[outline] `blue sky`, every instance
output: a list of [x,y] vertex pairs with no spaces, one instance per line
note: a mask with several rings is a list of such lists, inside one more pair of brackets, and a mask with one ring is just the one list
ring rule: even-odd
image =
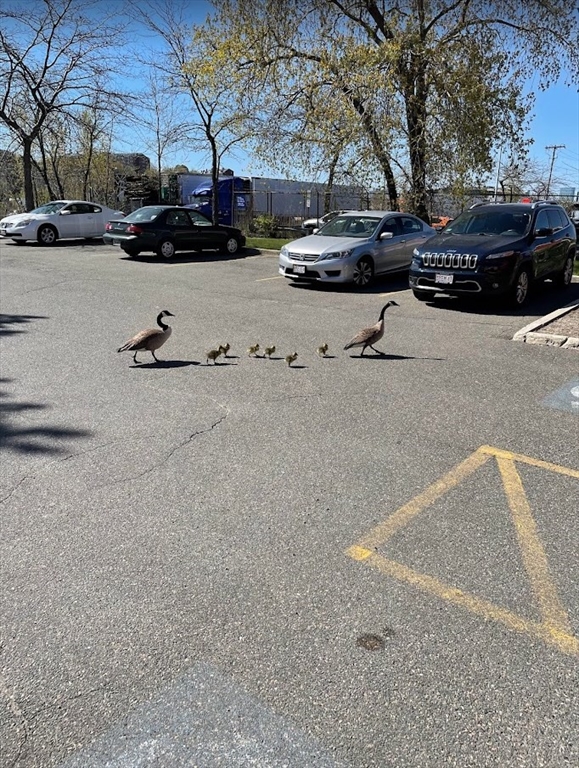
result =
[[536,92],[535,115],[530,127],[528,136],[535,141],[529,153],[540,162],[551,163],[552,150],[546,150],[545,147],[555,145],[565,145],[565,148],[556,150],[553,178],[567,180],[569,184],[579,190],[579,94],[576,88],[559,83],[544,92]]

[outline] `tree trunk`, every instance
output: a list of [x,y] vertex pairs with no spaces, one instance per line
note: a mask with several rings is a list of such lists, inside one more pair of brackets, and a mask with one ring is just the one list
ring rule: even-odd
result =
[[332,200],[332,194],[336,169],[339,158],[339,154],[337,152],[332,158],[330,162],[327,185],[324,197],[324,209],[323,214],[327,213],[331,210]]
[[23,138],[23,169],[24,181],[25,207],[27,211],[31,211],[35,206],[33,185],[32,178],[32,139],[28,138]]
[[430,220],[428,210],[428,195],[426,185],[426,146],[425,129],[427,117],[426,103],[427,95],[425,64],[420,57],[413,56],[403,77],[406,114],[409,142],[409,153],[411,172],[411,194],[408,206],[408,210],[429,224]]
[[212,164],[211,168],[212,182],[212,223],[215,225],[219,224],[219,157],[216,142],[213,136],[207,136],[210,142],[211,148]]
[[351,97],[347,89],[343,90],[351,100],[352,105],[358,114],[362,122],[363,127],[370,140],[375,156],[379,163],[385,178],[389,200],[389,210],[397,211],[399,208],[396,183],[387,152],[371,117],[360,100],[356,97]]

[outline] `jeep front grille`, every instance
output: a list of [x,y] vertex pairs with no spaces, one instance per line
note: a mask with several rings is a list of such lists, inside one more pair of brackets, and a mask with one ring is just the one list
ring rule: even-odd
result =
[[462,254],[450,252],[444,253],[434,253],[428,252],[423,254],[422,258],[424,267],[432,267],[442,269],[450,269],[475,270],[477,266],[478,258],[477,254]]

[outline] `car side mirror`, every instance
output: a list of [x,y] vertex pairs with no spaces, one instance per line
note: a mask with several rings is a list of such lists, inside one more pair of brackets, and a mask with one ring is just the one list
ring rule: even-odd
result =
[[311,231],[312,234],[316,234],[319,230],[319,228],[313,228]]
[[390,231],[387,231],[380,234],[379,239],[382,240],[392,239],[394,235],[394,233]]
[[535,230],[535,236],[538,237],[544,237],[549,236],[553,234],[553,229],[549,227],[544,227]]
[[63,210],[59,212],[59,215],[70,215],[72,213],[71,211],[67,209],[68,210]]

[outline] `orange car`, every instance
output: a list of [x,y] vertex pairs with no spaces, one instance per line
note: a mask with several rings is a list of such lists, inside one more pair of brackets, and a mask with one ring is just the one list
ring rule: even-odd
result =
[[451,221],[452,221],[451,217],[445,216],[433,216],[431,221],[431,225],[435,230],[440,231]]

